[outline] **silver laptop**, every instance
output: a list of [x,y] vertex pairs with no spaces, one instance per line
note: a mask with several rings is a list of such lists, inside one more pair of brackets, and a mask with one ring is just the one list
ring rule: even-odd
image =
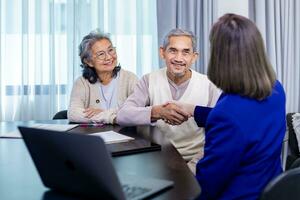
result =
[[104,142],[100,137],[66,132],[62,132],[40,129],[24,127],[18,127],[23,138],[44,185],[52,189],[66,192],[84,197],[103,199],[143,199],[153,195],[165,189],[172,187],[173,181],[117,174],[113,165],[111,157],[107,150]]

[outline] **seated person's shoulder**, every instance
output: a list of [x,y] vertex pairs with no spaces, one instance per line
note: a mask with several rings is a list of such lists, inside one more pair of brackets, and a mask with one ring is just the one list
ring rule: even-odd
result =
[[208,80],[209,81],[208,77],[206,76],[208,75],[203,74],[192,69],[192,71],[193,75],[194,75],[204,80]]
[[79,88],[80,86],[80,88],[90,86],[91,84],[87,79],[82,76],[81,76],[77,78],[76,78],[73,85],[73,89],[75,86],[75,88]]
[[273,94],[275,92],[277,94],[285,94],[284,89],[281,83],[279,82],[281,81],[276,80],[274,87],[273,91],[274,89]]
[[89,81],[82,76],[80,76],[76,78],[75,81],[76,82],[84,82]]
[[149,82],[149,78],[152,73],[148,73],[144,75],[143,75],[141,79],[140,80],[140,81],[148,83]]
[[138,80],[138,79],[137,75],[130,71],[129,71],[122,69],[120,71],[120,75],[129,78],[127,79],[137,80]]
[[215,85],[208,79],[207,75],[197,72],[193,70],[192,69],[193,76],[196,77],[197,80],[203,82],[201,83],[205,83],[208,87],[208,85]]
[[75,82],[80,82],[85,84],[89,84],[91,83],[87,80],[89,79],[87,79],[82,76],[81,76],[77,78]]
[[121,69],[122,72],[121,73],[125,74],[129,77],[131,78],[129,79],[135,79],[140,82],[146,82],[144,81],[148,82],[149,78],[149,75],[152,73],[148,73],[144,75],[139,79],[136,74],[133,73],[129,71]]

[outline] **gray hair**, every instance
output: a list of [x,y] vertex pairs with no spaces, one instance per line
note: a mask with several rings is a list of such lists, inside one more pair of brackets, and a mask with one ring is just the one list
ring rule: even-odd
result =
[[[82,72],[82,76],[86,79],[92,84],[96,83],[98,79],[99,79],[100,83],[101,81],[97,75],[95,68],[90,68],[86,61],[90,61],[92,56],[91,47],[98,41],[104,39],[108,40],[111,43],[110,35],[102,32],[98,29],[95,30],[90,32],[88,35],[84,36],[79,46],[79,54],[81,61],[81,65],[79,65],[83,68]],[[112,77],[116,77],[121,68],[120,64],[114,68],[112,73]]]
[[164,37],[163,44],[163,49],[166,49],[170,42],[170,37],[175,36],[185,36],[190,37],[192,41],[193,51],[195,52],[197,51],[196,42],[196,37],[193,33],[192,31],[184,30],[185,29],[175,28],[177,29],[173,29]]
[[90,60],[91,56],[92,56],[91,49],[91,48],[95,42],[100,40],[105,39],[112,43],[109,34],[102,32],[98,29],[91,31],[88,35],[84,36],[79,46],[79,57],[80,55],[82,65],[87,65],[85,61],[86,60]]

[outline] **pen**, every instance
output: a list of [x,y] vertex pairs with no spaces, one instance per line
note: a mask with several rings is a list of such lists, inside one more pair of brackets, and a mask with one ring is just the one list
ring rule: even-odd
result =
[[90,124],[81,124],[78,126],[83,127],[103,127],[106,125],[102,123],[92,123]]

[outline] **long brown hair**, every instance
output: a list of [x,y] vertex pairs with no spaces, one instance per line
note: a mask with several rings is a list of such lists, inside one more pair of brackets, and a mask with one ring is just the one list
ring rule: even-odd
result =
[[267,57],[262,37],[258,29],[254,23],[248,19],[242,16],[234,14],[225,14],[214,24],[210,33],[211,50],[211,54],[208,69],[208,77],[214,84],[226,93],[233,93],[261,100],[270,95],[276,80],[276,75]]

